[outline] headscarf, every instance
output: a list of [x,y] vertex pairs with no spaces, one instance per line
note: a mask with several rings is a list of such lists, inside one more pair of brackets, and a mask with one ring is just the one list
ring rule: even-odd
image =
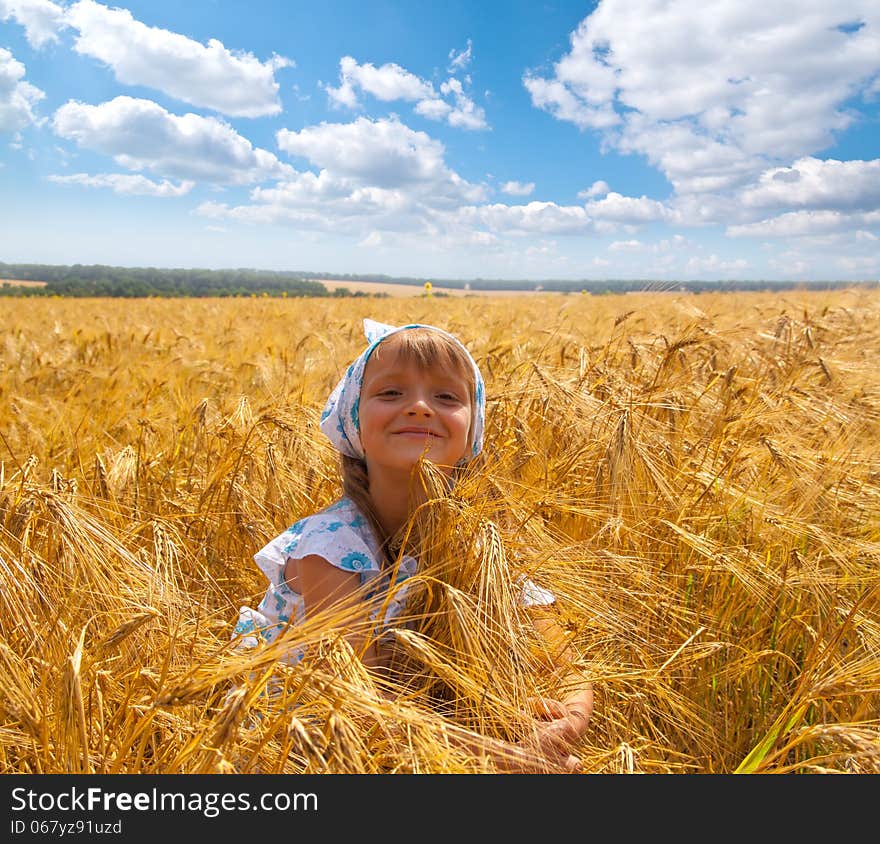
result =
[[479,454],[482,448],[485,413],[485,387],[479,368],[466,348],[455,336],[437,327],[423,324],[411,324],[395,327],[364,318],[363,323],[368,346],[349,367],[330,395],[321,416],[320,428],[336,449],[343,454],[363,460],[365,457],[360,439],[359,410],[359,401],[366,365],[371,355],[379,344],[393,334],[409,329],[423,328],[435,331],[449,338],[460,347],[473,369],[475,380],[475,394],[473,398],[470,455],[469,459]]

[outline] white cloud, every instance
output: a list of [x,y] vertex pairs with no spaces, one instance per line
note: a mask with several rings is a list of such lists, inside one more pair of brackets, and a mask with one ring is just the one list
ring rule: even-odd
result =
[[340,82],[339,86],[335,88],[329,85],[318,83],[327,93],[331,105],[335,107],[345,107],[353,109],[360,105],[354,85],[350,80],[342,78]]
[[304,157],[317,167],[330,171],[334,178],[349,178],[357,184],[389,189],[402,188],[410,191],[414,190],[440,204],[480,200],[484,194],[483,188],[469,184],[445,165],[443,144],[422,132],[413,130],[396,119],[371,120],[362,117],[349,124],[322,124],[305,128],[297,132],[283,129],[276,135],[279,148],[291,155]]
[[418,211],[418,204],[415,197],[403,190],[385,189],[372,186],[356,186],[352,180],[337,180],[323,171],[317,177],[309,172],[298,174],[296,178],[280,183],[274,188],[257,188],[252,191],[251,199],[254,203],[291,209],[310,209],[322,213],[328,218],[370,217],[374,226],[379,226],[379,217],[398,220],[391,228],[400,228],[402,217]]
[[455,216],[458,222],[468,226],[483,226],[495,232],[519,235],[526,234],[570,234],[585,233],[592,230],[592,222],[583,207],[577,206],[560,206],[555,203],[534,201],[524,205],[509,206],[502,204],[463,207],[458,210]]
[[525,74],[523,84],[529,92],[534,105],[549,112],[557,119],[573,123],[581,129],[606,129],[620,124],[620,119],[610,104],[592,105],[581,99],[560,80],[549,80]]
[[417,101],[435,96],[433,86],[396,64],[388,63],[377,68],[371,63],[359,64],[352,56],[344,56],[340,61],[340,84],[338,88],[324,86],[332,102],[349,107],[358,106],[356,91],[357,87],[374,97],[386,102],[397,100]]
[[478,231],[473,231],[467,232],[464,239],[467,245],[482,246],[494,246],[498,244],[499,240],[496,236],[489,232],[476,230]]
[[621,151],[642,154],[659,167],[674,186],[679,195],[712,194],[733,189],[751,180],[757,171],[765,166],[764,158],[750,156],[737,146],[695,131],[685,123],[656,123],[640,115],[632,114],[628,116],[628,125],[616,143]]
[[453,218],[456,225],[482,227],[498,233],[517,237],[531,234],[554,235],[601,234],[618,230],[634,230],[637,226],[652,222],[673,220],[675,215],[661,203],[643,196],[638,198],[611,193],[604,199],[582,205],[559,205],[554,202],[533,201],[523,205],[486,204],[459,208]]
[[727,230],[727,234],[733,237],[800,237],[846,231],[880,225],[880,211],[873,211],[862,213],[848,214],[833,210],[801,210],[783,214],[757,222],[730,226]]
[[534,182],[524,183],[516,181],[507,181],[499,188],[503,193],[514,196],[526,196],[530,195],[534,192],[535,186]]
[[445,119],[454,108],[444,100],[439,98],[425,99],[417,103],[414,109],[420,115],[428,119],[438,121]]
[[[394,63],[387,63],[378,67],[370,63],[359,64],[352,56],[344,56],[340,61],[340,80],[338,86],[322,85],[329,97],[331,105],[357,109],[360,105],[357,92],[362,91],[384,102],[402,101],[415,103],[414,110],[422,116],[432,120],[446,120],[451,126],[467,129],[487,129],[485,112],[465,92],[461,82],[454,77],[441,84],[439,93],[432,84]],[[444,96],[453,99],[453,104],[444,100]]]
[[[779,4],[758,0],[714,0],[700,5],[686,0],[647,3],[643,0],[603,0],[572,34],[570,50],[548,73],[527,72],[523,80],[535,106],[583,129],[600,129],[606,143],[622,151],[641,154],[661,169],[680,195],[698,192],[733,190],[752,181],[771,164],[782,164],[830,146],[836,133],[851,124],[853,116],[846,103],[875,83],[880,65],[880,23],[875,0],[803,0]],[[857,29],[840,26],[853,20],[864,24]]]
[[193,188],[195,183],[191,181],[182,181],[177,186],[167,180],[158,183],[138,174],[101,174],[91,175],[83,173],[64,176],[51,175],[47,178],[53,182],[64,185],[73,185],[96,188],[109,188],[118,194],[127,195],[141,195],[159,197],[178,197],[186,194]]
[[610,187],[604,180],[597,180],[588,188],[577,193],[577,197],[581,199],[586,199],[598,196],[604,196],[610,192]]
[[713,254],[706,258],[694,257],[688,260],[685,266],[685,274],[689,276],[701,276],[701,275],[734,277],[744,275],[749,269],[749,262],[744,259],[737,259],[730,261],[720,260],[717,255]]
[[450,50],[449,55],[450,62],[447,73],[455,73],[465,69],[472,59],[472,40],[468,37],[466,48],[460,52],[456,52],[455,49]]
[[804,209],[867,210],[880,207],[880,158],[869,161],[855,160],[848,161],[826,160],[806,157],[796,161],[789,167],[773,168],[762,173],[757,185],[743,191],[741,198],[745,205],[758,208],[771,207],[792,207]]
[[645,245],[641,242],[637,240],[630,240],[626,241],[615,241],[609,245],[608,250],[612,252],[639,252],[645,250]]
[[603,199],[589,202],[585,204],[585,209],[593,218],[611,222],[630,224],[639,224],[663,220],[669,220],[673,218],[673,213],[662,203],[644,196],[639,198],[627,197],[615,192],[610,192]]
[[689,240],[682,235],[676,234],[670,239],[663,239],[658,242],[655,247],[655,251],[664,252],[673,249],[691,248],[693,245]]
[[70,101],[58,109],[53,120],[53,128],[59,136],[75,141],[79,146],[109,155],[121,166],[131,170],[149,170],[160,176],[187,180],[242,185],[288,176],[295,172],[290,166],[282,163],[270,152],[257,148],[221,120],[189,113],[181,116],[171,114],[153,101],[122,96],[96,106]]
[[120,83],[151,87],[187,103],[233,116],[250,117],[278,114],[281,110],[275,71],[291,64],[290,60],[276,55],[263,63],[250,53],[229,51],[219,40],[211,39],[204,45],[183,35],[156,27],[150,27],[135,19],[127,9],[109,8],[92,0],[81,0],[67,10],[66,21],[79,32],[74,45],[77,52],[93,57],[109,66]]
[[[251,204],[234,207],[219,203],[203,203],[198,212],[206,216],[252,222],[276,222],[370,236],[370,232],[423,232],[435,245],[443,242],[474,245],[495,245],[501,237],[517,237],[592,234],[674,219],[674,213],[661,203],[644,197],[627,197],[614,193],[581,207],[534,201],[521,205],[484,204],[486,188],[466,182],[446,165],[444,145],[423,132],[412,130],[397,119],[373,120],[362,117],[350,123],[313,125],[299,131],[281,130],[276,135],[279,149],[309,162],[319,172],[299,172],[270,187],[258,187],[251,191]],[[529,195],[535,185],[509,181],[501,188],[510,195]]]
[[293,206],[307,206],[331,203],[351,196],[358,187],[356,180],[336,177],[324,169],[317,174],[310,172],[298,172],[273,186],[266,188],[256,187],[251,194],[251,199],[257,202]]
[[299,228],[320,231],[331,231],[334,227],[332,219],[325,214],[315,210],[291,208],[277,205],[248,205],[231,207],[223,203],[209,201],[201,204],[195,209],[194,214],[216,220],[228,220],[255,225],[280,224],[288,224]]
[[38,121],[33,108],[45,95],[41,90],[23,80],[26,70],[24,65],[15,59],[10,51],[0,47],[0,132],[16,132]]
[[447,116],[449,124],[456,127],[474,130],[487,129],[488,125],[484,110],[475,104],[471,98],[465,94],[461,82],[457,79],[451,78],[442,84],[440,90],[445,95],[451,94],[455,100],[455,105]]
[[316,172],[293,172],[272,187],[257,187],[251,191],[250,204],[234,206],[213,202],[201,204],[197,213],[216,219],[229,219],[251,223],[278,223],[369,238],[371,232],[420,232],[435,238],[454,227],[454,211],[464,202],[479,202],[485,199],[485,187],[468,183],[446,165],[443,145],[423,132],[414,131],[396,119],[374,120],[360,118],[348,124],[321,124],[298,131],[280,130],[277,134],[278,147],[291,155],[302,157],[320,170]]
[[64,19],[65,10],[49,0],[0,0],[0,20],[14,19],[25,28],[25,35],[28,42],[31,46],[38,49],[49,43],[58,41],[58,32],[65,26]]

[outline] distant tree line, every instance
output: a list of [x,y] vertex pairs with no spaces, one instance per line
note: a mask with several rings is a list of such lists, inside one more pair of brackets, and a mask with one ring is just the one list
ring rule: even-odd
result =
[[237,297],[265,296],[276,297],[340,297],[369,295],[359,291],[354,292],[344,287],[331,291],[317,279],[331,278],[337,281],[372,282],[422,286],[430,279],[436,295],[443,295],[437,288],[446,288],[479,291],[536,291],[602,294],[650,291],[756,291],[794,289],[829,289],[854,286],[878,286],[878,281],[834,281],[700,280],[664,281],[637,279],[567,280],[452,279],[403,277],[393,277],[381,274],[350,274],[259,270],[246,268],[217,270],[114,267],[103,265],[79,265],[12,264],[0,262],[0,279],[8,279],[46,282],[42,287],[0,286],[0,295],[20,297],[35,296],[98,297]]
[[191,297],[280,296],[319,297],[335,295],[319,282],[305,278],[299,273],[276,272],[247,269],[226,269],[222,270],[190,269],[131,268],[100,265],[66,265],[8,264],[0,262],[0,279],[9,279],[47,282],[43,287],[0,286],[0,294],[8,296],[124,297]]

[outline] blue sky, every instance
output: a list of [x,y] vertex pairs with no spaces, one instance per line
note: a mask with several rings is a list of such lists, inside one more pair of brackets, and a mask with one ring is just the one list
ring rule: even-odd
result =
[[118,7],[89,0],[0,0],[0,260],[7,262],[213,268],[236,267],[437,278],[721,280],[876,279],[880,273],[880,9],[876,0],[603,0],[597,3],[388,0],[128,2]]

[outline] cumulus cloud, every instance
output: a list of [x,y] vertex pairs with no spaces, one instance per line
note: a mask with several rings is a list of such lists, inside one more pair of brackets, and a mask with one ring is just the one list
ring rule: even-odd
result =
[[119,82],[153,88],[192,105],[239,117],[256,117],[280,113],[281,109],[275,71],[292,64],[288,59],[276,55],[262,62],[250,53],[229,51],[219,40],[210,39],[206,45],[180,34],[156,27],[150,27],[135,19],[127,9],[109,8],[92,0],[80,0],[67,10],[66,22],[78,31],[74,46],[77,52],[97,59],[111,68]]
[[602,199],[589,202],[585,204],[585,209],[593,218],[611,222],[630,224],[642,224],[657,221],[673,219],[674,215],[663,203],[644,196],[639,198],[627,197],[615,192],[610,192]]
[[610,192],[610,187],[604,180],[597,180],[588,188],[577,193],[577,198],[586,199],[598,196],[604,196]]
[[295,172],[292,167],[281,162],[270,152],[257,148],[221,120],[189,113],[179,116],[170,113],[153,101],[122,96],[96,106],[70,101],[57,110],[53,119],[53,129],[59,136],[76,142],[79,146],[111,156],[121,166],[131,170],[148,170],[163,177],[223,184],[244,185],[287,176]]
[[7,49],[0,47],[0,132],[16,132],[38,121],[33,108],[45,95],[40,89],[23,80],[26,70],[24,65],[15,59],[12,53]]
[[454,107],[439,97],[434,98],[424,99],[417,103],[414,109],[416,113],[428,119],[436,121],[440,121],[446,118]]
[[370,232],[439,232],[463,202],[479,202],[485,200],[485,187],[468,183],[445,164],[443,144],[424,133],[412,130],[397,119],[372,120],[362,117],[350,123],[313,125],[299,131],[281,130],[277,133],[278,147],[289,154],[306,160],[319,171],[293,171],[275,185],[252,189],[249,204],[236,206],[214,202],[202,203],[197,213],[216,219],[230,219],[246,222],[294,223],[300,227],[368,236]]
[[[384,102],[402,101],[415,103],[414,110],[422,116],[432,120],[445,120],[452,126],[468,129],[487,129],[485,112],[465,92],[461,81],[453,77],[441,84],[439,93],[432,83],[419,77],[394,63],[387,63],[377,67],[370,63],[359,64],[352,56],[344,56],[340,61],[340,80],[338,86],[323,85],[332,105],[356,108],[360,106],[358,93],[362,91]],[[448,97],[452,103],[442,98]]]
[[[274,185],[253,188],[249,204],[236,206],[211,201],[198,207],[200,215],[251,222],[280,222],[370,236],[371,232],[420,232],[431,237],[436,244],[449,237],[451,243],[494,245],[503,237],[521,237],[590,234],[674,219],[674,214],[664,204],[645,197],[628,197],[609,192],[605,197],[582,206],[533,201],[525,204],[486,204],[486,187],[468,183],[446,165],[444,145],[424,132],[413,130],[396,118],[374,120],[362,116],[349,123],[324,123],[295,131],[283,129],[276,134],[278,149],[314,168],[287,176]],[[509,181],[501,189],[511,196],[528,196],[534,191],[534,184]]]
[[4,21],[14,19],[25,28],[25,35],[28,42],[31,46],[38,49],[49,43],[58,41],[58,32],[65,27],[64,19],[65,11],[62,7],[47,0],[0,0],[0,20]]
[[47,178],[52,182],[64,185],[74,185],[93,188],[108,188],[118,194],[125,195],[141,195],[157,197],[177,197],[185,195],[193,188],[195,183],[191,181],[183,181],[176,185],[166,180],[156,182],[138,174],[99,174],[91,175],[83,173],[68,175],[51,175]]
[[344,56],[340,61],[340,83],[338,87],[324,86],[332,102],[349,107],[358,106],[357,88],[385,102],[397,100],[416,101],[434,97],[435,93],[432,85],[394,63],[387,63],[377,68],[371,63],[359,64],[352,56]]
[[440,91],[445,95],[450,95],[454,98],[455,104],[446,117],[450,125],[461,128],[476,130],[489,128],[484,110],[475,104],[471,98],[464,92],[462,84],[458,79],[451,78],[441,84]]
[[415,197],[403,190],[384,189],[371,186],[357,186],[351,180],[336,179],[325,171],[317,175],[308,172],[303,173],[272,188],[258,188],[252,191],[251,198],[254,203],[276,207],[320,210],[329,217],[341,218],[360,217],[373,217],[373,226],[378,224],[377,215],[388,217],[418,211]]
[[325,169],[316,174],[312,172],[296,172],[285,180],[267,188],[257,187],[252,190],[251,199],[257,202],[290,206],[309,206],[321,204],[326,205],[351,196],[359,187],[356,180],[334,176]]
[[[844,0],[830,5],[822,0],[803,0],[787,11],[764,0],[717,0],[702,5],[683,0],[651,4],[649,12],[643,0],[603,0],[571,35],[569,51],[547,72],[528,71],[522,80],[535,106],[583,129],[600,130],[606,143],[619,150],[643,155],[664,173],[679,194],[741,189],[771,164],[783,164],[831,145],[835,133],[849,126],[853,118],[846,101],[871,87],[880,68],[880,25],[874,0]],[[855,20],[864,24],[857,28],[840,25]]]
[[800,237],[855,230],[861,228],[867,229],[880,225],[880,211],[873,211],[851,214],[833,210],[803,210],[784,213],[775,217],[756,222],[729,226],[726,233],[733,237],[758,237],[775,238]]
[[756,185],[743,191],[741,199],[746,206],[759,208],[776,207],[790,207],[803,209],[868,210],[880,207],[880,158],[869,161],[858,160],[842,161],[832,159],[822,160],[806,156],[796,161],[789,167],[772,168],[762,173]]
[[571,234],[584,233],[592,230],[592,222],[585,209],[579,206],[560,206],[555,203],[534,201],[524,205],[516,205],[492,204],[464,207],[457,211],[456,218],[459,222],[469,226],[483,226],[494,232],[510,234]]
[[336,177],[349,178],[359,185],[368,185],[386,189],[404,188],[408,190],[422,189],[423,193],[431,195],[435,201],[473,201],[483,198],[484,188],[469,184],[446,166],[444,159],[445,149],[442,143],[423,132],[413,130],[396,119],[372,120],[362,117],[350,123],[323,123],[296,131],[281,129],[276,136],[279,148],[291,155],[303,157],[319,168],[328,170]]
[[503,193],[514,196],[526,196],[530,195],[534,192],[535,186],[534,182],[524,183],[516,181],[508,181],[503,184],[500,189]]
[[616,126],[621,120],[610,103],[594,105],[578,97],[563,81],[556,79],[547,79],[526,74],[522,81],[531,96],[533,105],[547,111],[560,120],[570,122],[582,129],[605,129]]

